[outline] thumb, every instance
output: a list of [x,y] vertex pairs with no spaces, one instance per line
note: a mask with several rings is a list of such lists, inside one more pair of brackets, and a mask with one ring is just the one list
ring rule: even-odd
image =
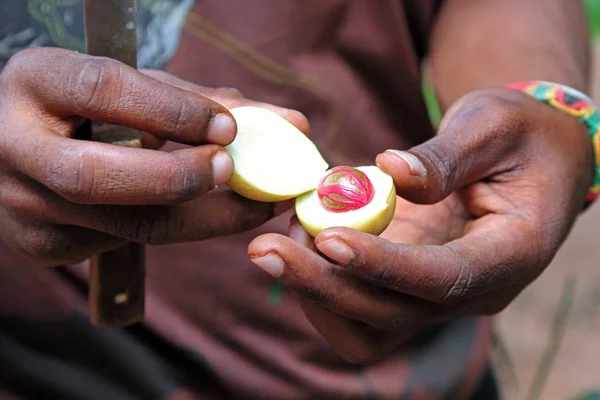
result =
[[377,165],[393,177],[398,195],[414,203],[429,204],[439,202],[453,192],[472,183],[516,166],[516,158],[509,156],[525,143],[524,137],[519,137],[523,132],[524,127],[513,102],[506,101],[497,95],[477,93],[467,96],[459,101],[449,110],[441,124],[439,133],[429,140],[406,151],[390,149],[378,155],[376,159]]

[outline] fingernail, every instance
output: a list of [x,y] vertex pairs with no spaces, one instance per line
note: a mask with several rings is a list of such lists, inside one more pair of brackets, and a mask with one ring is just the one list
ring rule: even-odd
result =
[[418,157],[408,152],[389,149],[385,152],[391,153],[402,158],[409,166],[411,174],[417,176],[421,177],[426,175],[427,171],[425,166]]
[[218,151],[213,157],[212,162],[214,186],[215,185],[217,186],[228,181],[232,175],[234,166],[233,161],[231,157],[228,152],[224,151]]
[[214,116],[210,122],[207,134],[207,141],[211,143],[225,146],[229,144],[234,140],[237,129],[236,123],[233,118],[226,114],[219,113]]
[[343,265],[349,264],[355,259],[355,254],[353,250],[345,243],[341,240],[337,238],[333,238],[317,243],[317,248],[323,253],[330,258]]
[[257,258],[251,258],[251,261],[260,268],[274,277],[278,277],[283,274],[285,265],[282,259],[275,253],[271,252],[265,256]]

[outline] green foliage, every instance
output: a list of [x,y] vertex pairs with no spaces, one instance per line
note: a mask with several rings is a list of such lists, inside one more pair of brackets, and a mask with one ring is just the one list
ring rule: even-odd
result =
[[595,38],[600,35],[600,0],[583,0],[587,11],[588,21],[592,36]]
[[422,91],[429,115],[433,125],[437,127],[441,121],[442,117],[442,113],[439,107],[434,89],[430,82],[426,79],[423,79],[422,84]]
[[591,391],[593,392],[586,393],[575,398],[572,400],[600,400],[600,391]]

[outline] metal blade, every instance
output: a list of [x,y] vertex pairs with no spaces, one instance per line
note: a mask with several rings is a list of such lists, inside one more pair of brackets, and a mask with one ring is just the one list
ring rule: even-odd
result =
[[122,62],[137,69],[137,0],[84,0],[84,12],[86,35],[87,54],[108,57]]
[[[90,260],[89,305],[91,322],[98,327],[108,328],[132,324],[143,320],[145,304],[145,269],[144,246],[132,243],[121,248],[98,255]],[[84,0],[84,11],[87,53],[91,55],[109,57],[137,69],[137,0]],[[104,142],[122,146],[141,147],[141,134],[133,129],[106,124],[91,120],[89,136],[91,140]]]

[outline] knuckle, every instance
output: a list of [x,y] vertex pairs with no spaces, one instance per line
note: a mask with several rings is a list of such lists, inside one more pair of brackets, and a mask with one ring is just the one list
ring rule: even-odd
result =
[[167,244],[172,242],[171,234],[180,228],[179,220],[172,218],[168,207],[162,206],[154,206],[150,207],[133,207],[130,217],[127,221],[120,221],[128,225],[120,227],[119,231],[123,231],[123,235],[138,243],[153,245]]
[[182,203],[191,200],[213,188],[213,180],[210,168],[198,168],[198,165],[206,165],[207,162],[205,156],[200,156],[196,157],[192,160],[179,158],[169,153],[165,153],[161,161],[162,167],[156,176],[155,189],[155,195],[163,199],[168,203],[173,204]]
[[28,49],[20,50],[11,57],[9,59],[1,71],[1,75],[4,77],[13,76],[17,74],[22,74],[30,69],[34,64],[32,58],[35,58],[40,53],[41,49],[35,49],[32,48]]
[[474,285],[473,268],[470,261],[461,258],[460,264],[456,269],[456,274],[449,274],[443,278],[440,287],[442,288],[441,295],[439,298],[439,303],[444,304],[457,304],[470,296],[472,288]]
[[493,99],[487,99],[488,105],[486,111],[490,125],[490,129],[495,132],[503,134],[512,134],[519,133],[525,121],[523,114],[522,108],[511,102],[494,95]]
[[64,91],[67,99],[69,99],[76,112],[87,114],[92,114],[104,111],[110,108],[119,98],[124,86],[123,77],[123,66],[118,62],[105,58],[87,58],[80,64],[74,64],[74,67],[67,70],[67,76],[64,82]]
[[58,209],[62,208],[55,203],[54,198],[48,195],[47,191],[40,191],[19,180],[9,178],[3,179],[0,185],[0,206],[10,214],[18,219],[22,218],[30,221],[34,220],[39,222],[48,223],[59,223],[64,221],[65,215]]
[[85,154],[78,150],[73,148],[64,148],[60,153],[48,167],[47,176],[47,180],[51,189],[64,198],[74,203],[84,204],[90,202],[94,188],[94,178],[93,161],[88,159]]
[[158,115],[161,117],[156,121],[161,121],[161,130],[175,137],[184,138],[186,143],[192,145],[197,145],[202,144],[204,137],[200,134],[206,131],[211,118],[211,112],[209,108],[201,105],[194,101],[190,94],[186,94],[178,97],[175,101],[171,100],[159,99],[149,108],[150,115]]
[[14,54],[0,70],[0,90],[3,100],[0,104],[10,109],[14,109],[15,105],[15,100],[10,98],[18,95],[20,85],[26,85],[37,81],[38,77],[33,73],[35,66],[39,64],[40,55],[47,51],[47,49],[39,48],[31,48],[22,50]]
[[458,164],[458,154],[450,143],[442,142],[435,143],[426,143],[422,146],[431,167],[435,181],[434,190],[430,191],[431,201],[436,201],[448,194],[453,186],[456,176],[456,168]]
[[22,232],[19,242],[21,250],[25,255],[38,260],[53,260],[63,258],[65,254],[69,252],[72,247],[72,242],[58,231],[51,228],[42,228],[35,226],[26,226]]
[[512,138],[522,133],[526,127],[527,121],[526,115],[522,104],[507,97],[502,96],[497,93],[492,93],[489,91],[478,91],[473,94],[474,98],[472,105],[475,109],[480,110],[478,114],[485,114],[485,129],[482,130],[489,134],[485,136],[485,140],[492,140],[496,142],[503,142],[508,138]]
[[145,244],[150,244],[157,240],[159,236],[163,236],[160,231],[160,222],[161,218],[160,207],[156,207],[156,212],[154,215],[150,216],[145,207],[136,208],[131,220],[132,221],[131,228],[131,234],[134,241]]
[[0,202],[6,210],[18,218],[34,218],[47,221],[56,219],[58,217],[51,208],[45,206],[44,202],[37,198],[35,198],[21,192],[17,188],[17,190],[5,193],[3,190],[0,198]]
[[19,185],[14,185],[10,183],[4,182],[0,186],[0,203],[4,208],[8,210],[13,214],[19,216],[29,215],[31,211],[31,206],[27,196]]
[[[167,203],[180,203],[190,200],[195,197],[196,193],[197,183],[193,173],[190,173],[189,168],[169,154],[166,154],[166,158],[159,178],[157,182],[156,191],[156,195],[164,198]],[[201,183],[200,186],[206,186]]]
[[193,128],[194,119],[192,113],[189,112],[187,101],[181,101],[178,107],[177,114],[175,120],[175,124],[173,130],[173,134],[177,136],[185,136],[186,132]]

